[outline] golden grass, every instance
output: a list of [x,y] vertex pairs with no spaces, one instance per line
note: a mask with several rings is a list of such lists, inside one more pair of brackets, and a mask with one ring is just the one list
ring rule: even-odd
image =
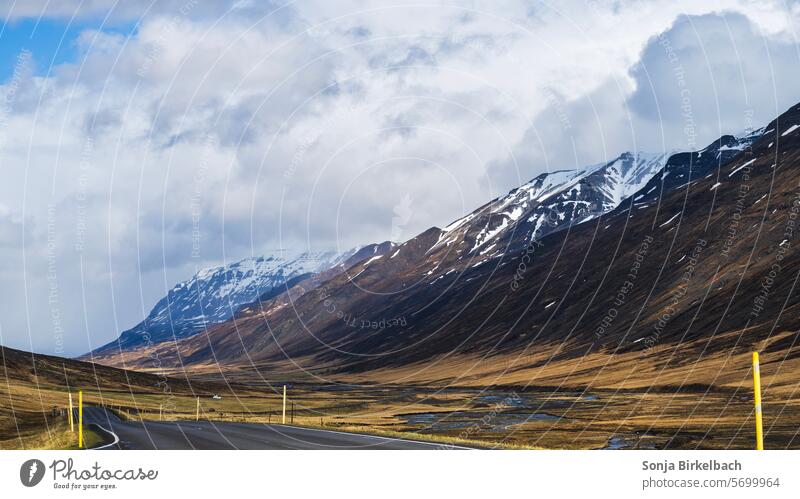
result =
[[[0,449],[7,450],[19,449],[32,450],[78,450],[78,433],[76,428],[74,432],[70,431],[69,424],[65,421],[61,421],[44,430],[19,435],[15,438],[0,441]],[[84,443],[84,448],[88,449],[101,445],[104,441],[98,433],[87,427],[83,431]]]

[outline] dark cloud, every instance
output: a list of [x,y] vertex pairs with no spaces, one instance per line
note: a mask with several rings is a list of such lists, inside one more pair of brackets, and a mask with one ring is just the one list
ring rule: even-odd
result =
[[746,16],[735,13],[724,13],[699,16],[682,16],[664,33],[649,42],[631,73],[637,86],[627,101],[628,107],[635,116],[653,127],[663,124],[669,142],[678,147],[690,140],[688,130],[682,130],[693,123],[701,147],[723,133],[741,132],[749,127],[763,125],[800,100],[800,88],[796,83],[800,74],[800,53],[795,42],[779,37],[765,36]]
[[629,78],[608,79],[590,93],[577,99],[567,100],[554,88],[546,92],[548,104],[515,147],[513,157],[495,163],[494,169],[499,178],[512,182],[519,170],[535,172],[557,169],[568,169],[606,161],[627,150],[659,152],[702,148],[723,134],[741,134],[750,128],[764,126],[777,115],[800,101],[800,88],[795,83],[800,77],[800,55],[797,45],[786,37],[763,34],[745,15],[729,12],[696,16],[681,16],[664,32],[651,38],[642,50],[641,57],[629,72]]

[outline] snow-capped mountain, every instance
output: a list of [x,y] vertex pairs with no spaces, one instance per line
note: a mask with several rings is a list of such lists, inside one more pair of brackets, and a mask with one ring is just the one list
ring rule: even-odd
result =
[[[347,269],[347,280],[357,281],[410,272],[435,282],[441,275],[502,255],[508,245],[518,246],[611,211],[643,186],[664,167],[670,155],[626,152],[611,161],[577,170],[563,170],[542,174],[442,229],[434,228],[398,246],[392,243],[375,244],[341,253],[307,253],[292,259],[272,257],[246,259],[230,265],[202,270],[190,280],[177,284],[154,308],[143,322],[122,334],[119,339],[93,352],[95,356],[108,355],[170,340],[191,337],[212,325],[226,322],[240,311],[246,316],[270,313],[285,306],[285,300],[274,301],[267,307],[244,307],[257,301],[268,302],[295,285],[300,295],[315,287],[314,281],[306,279],[309,275],[323,273],[326,280]],[[392,263],[392,270],[376,276],[374,266],[383,261]],[[396,278],[401,289],[410,275]],[[339,266],[339,271],[325,272]]]
[[242,307],[259,299],[268,299],[311,275],[346,265],[351,259],[374,254],[387,249],[382,245],[369,245],[351,249],[341,253],[333,252],[308,252],[292,257],[275,256],[247,258],[228,265],[203,269],[190,279],[176,284],[153,308],[150,313],[141,323],[122,333],[118,339],[96,350],[92,354],[101,355],[110,352],[140,347],[169,340],[185,338],[201,332],[210,326],[228,320]]
[[[536,369],[533,376],[539,376],[541,366],[555,358],[584,359],[588,352],[644,349],[652,339],[660,344],[689,345],[682,353],[688,355],[740,342],[742,325],[752,320],[753,301],[774,261],[771,256],[754,265],[752,255],[779,255],[787,276],[800,268],[800,255],[786,239],[787,215],[768,216],[793,206],[800,154],[800,104],[760,131],[743,138],[724,136],[702,150],[668,155],[623,154],[609,162],[576,171],[559,171],[540,176],[441,229],[433,227],[380,255],[363,253],[347,270],[295,286],[290,307],[283,293],[198,336],[161,344],[155,351],[165,366],[207,365],[210,361],[236,368],[256,362],[275,365],[290,359],[305,370],[367,374],[398,368],[402,376],[436,365],[424,379],[442,380],[438,365],[450,361],[457,367],[459,379],[469,379],[462,368],[484,358],[491,377],[510,372],[494,356],[506,353]],[[789,277],[763,307],[762,317],[771,317],[747,331],[755,346],[774,338],[775,323],[781,331],[797,331],[798,317],[784,311],[799,306]],[[151,366],[151,351],[102,358],[105,364]],[[667,327],[661,324],[666,306],[676,307]],[[524,353],[540,348],[548,354],[523,360]],[[795,344],[791,334],[778,341],[790,348]],[[676,290],[685,290],[686,297],[674,303]],[[613,321],[606,321],[611,307],[617,310]],[[593,375],[589,366],[581,383]],[[636,282],[629,276],[636,264]]]
[[671,153],[654,154],[625,152],[610,162],[589,166],[580,170],[564,170],[541,174],[529,182],[511,191],[505,196],[496,199],[444,228],[432,251],[445,247],[461,256],[481,256],[490,257],[501,253],[510,240],[523,238],[530,241],[577,223],[584,222],[614,209],[625,199],[636,192],[664,167]]

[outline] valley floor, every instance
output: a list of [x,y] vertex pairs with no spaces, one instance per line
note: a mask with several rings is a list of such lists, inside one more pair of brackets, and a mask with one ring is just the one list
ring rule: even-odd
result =
[[[294,425],[479,446],[493,448],[555,448],[580,449],[625,448],[653,449],[674,448],[694,449],[727,448],[747,449],[753,446],[752,402],[748,394],[733,392],[622,392],[602,390],[589,392],[542,392],[515,390],[491,390],[424,387],[377,387],[292,385],[289,389],[286,422]],[[152,421],[195,420],[196,400],[189,396],[174,396],[169,401],[158,395],[106,391],[102,394],[90,390],[84,393],[87,405],[104,404],[124,419]],[[200,420],[277,424],[282,420],[282,403],[279,393],[251,394],[241,396],[227,394],[221,399],[201,398]],[[766,398],[763,409],[767,448],[800,448],[800,402]],[[32,424],[18,428],[6,420],[1,448],[46,447],[51,444],[31,438],[42,429]],[[51,421],[48,430],[54,434],[65,431],[65,423]],[[63,398],[63,392],[54,391],[43,394],[45,399]],[[30,416],[30,410],[19,417]]]
[[[735,348],[708,353],[689,344],[672,353],[667,345],[642,352],[587,354],[580,358],[560,358],[557,351],[544,349],[535,355],[445,359],[429,364],[346,375],[326,375],[321,371],[290,372],[288,365],[221,370],[215,366],[195,370],[184,378],[181,372],[162,374],[136,374],[69,360],[70,386],[73,393],[82,388],[86,405],[104,405],[125,420],[194,420],[198,414],[201,420],[275,424],[282,423],[282,389],[287,385],[287,424],[494,448],[639,449],[748,449],[754,446],[753,400],[749,348]],[[22,375],[27,369],[0,381],[0,448],[36,447],[36,436],[51,428],[63,428],[65,418],[51,415],[68,406],[67,383],[59,381],[61,366],[52,373],[49,364],[58,365],[54,357],[37,361],[37,376]],[[766,448],[800,448],[800,396],[796,374],[800,371],[800,357],[794,356],[794,348],[774,352],[769,344],[760,345]],[[783,341],[785,335],[774,335],[772,341]],[[714,341],[729,341],[720,335]]]
[[[327,374],[324,367],[298,372],[295,365],[248,367],[220,372],[216,365],[193,372],[196,379],[223,381],[262,390],[267,379],[273,383],[272,401],[260,402],[244,397],[236,401],[210,403],[217,413],[209,417],[248,421],[275,422],[279,412],[281,385],[288,382],[291,402],[295,403],[295,423],[348,430],[432,436],[458,441],[500,446],[541,448],[727,448],[748,449],[754,446],[751,346],[736,346],[736,335],[719,334],[711,341],[686,342],[678,349],[671,345],[657,346],[645,351],[588,353],[578,358],[561,354],[562,344],[521,355],[445,358],[429,363],[345,375]],[[760,345],[764,426],[768,448],[800,448],[800,360],[795,347],[776,349],[796,333],[778,333]]]

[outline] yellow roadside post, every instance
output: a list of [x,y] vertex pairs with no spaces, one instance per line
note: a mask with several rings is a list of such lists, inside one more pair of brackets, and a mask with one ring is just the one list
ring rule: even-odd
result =
[[283,388],[283,401],[282,420],[282,424],[286,424],[286,385],[284,385]]
[[73,403],[72,399],[71,392],[68,392],[69,402],[69,415],[70,431],[74,433],[74,422],[73,407]]
[[200,401],[199,395],[196,399],[196,421],[200,420],[199,419]]
[[753,377],[754,389],[754,403],[756,431],[756,450],[764,450],[763,439],[762,414],[761,397],[760,377],[759,356],[757,352],[753,352],[752,355]]
[[83,416],[82,395],[82,391],[79,391],[78,399],[79,397],[78,406],[78,427],[79,425],[78,431],[79,435],[78,436],[78,447],[83,449]]

